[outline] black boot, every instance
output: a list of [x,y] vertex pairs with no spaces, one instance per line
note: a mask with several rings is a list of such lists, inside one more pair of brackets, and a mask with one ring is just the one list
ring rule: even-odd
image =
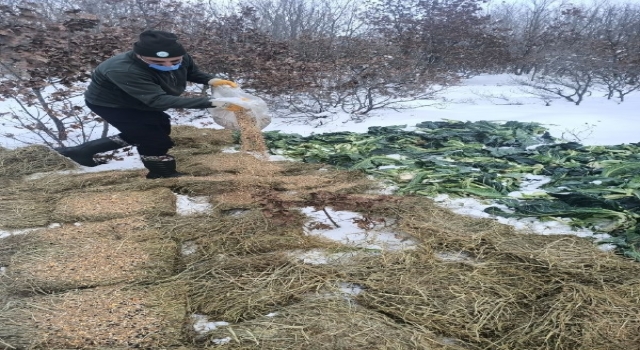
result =
[[176,171],[176,162],[174,157],[169,155],[162,156],[141,156],[142,164],[150,171],[146,176],[147,179],[170,178],[183,176],[184,174]]
[[93,167],[99,165],[92,157],[97,153],[112,151],[128,145],[118,137],[106,137],[87,142],[74,147],[69,147],[55,148],[54,150],[62,155],[71,159],[82,166]]

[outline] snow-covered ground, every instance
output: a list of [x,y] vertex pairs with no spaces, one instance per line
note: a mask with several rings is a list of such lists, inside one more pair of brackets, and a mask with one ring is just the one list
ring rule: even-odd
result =
[[339,114],[316,121],[315,125],[301,124],[291,124],[289,120],[276,120],[264,130],[278,130],[288,133],[307,134],[344,131],[365,132],[371,126],[407,125],[412,126],[420,122],[444,120],[477,121],[481,120],[535,122],[544,124],[554,137],[563,137],[570,141],[577,141],[586,145],[608,145],[640,142],[638,111],[640,107],[640,93],[631,94],[624,103],[606,99],[603,92],[595,92],[578,106],[562,99],[556,99],[547,106],[541,98],[529,92],[515,81],[515,77],[508,75],[477,76],[464,82],[464,85],[449,88],[440,94],[439,100],[429,101],[415,101],[405,106],[423,105],[417,108],[396,110],[390,109],[371,111],[371,116],[361,121],[349,121],[347,115]]

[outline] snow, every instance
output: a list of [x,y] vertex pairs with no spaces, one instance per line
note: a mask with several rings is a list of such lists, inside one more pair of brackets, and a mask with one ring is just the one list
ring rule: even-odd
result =
[[336,253],[329,253],[323,250],[319,249],[311,249],[313,250],[299,251],[294,251],[290,252],[291,256],[302,262],[306,264],[314,265],[331,264],[345,262],[356,256],[359,253],[356,251],[351,251]]
[[342,293],[347,296],[356,296],[363,292],[363,288],[360,286],[355,284],[349,283],[344,283],[344,282],[339,284],[339,288],[341,292]]
[[221,338],[213,339],[212,342],[217,345],[221,345],[229,343],[232,339],[229,337],[224,337],[226,338]]
[[552,180],[549,177],[540,175],[526,175],[520,186],[521,189],[518,191],[514,191],[508,194],[510,197],[519,198],[529,195],[529,196],[544,193],[544,191],[537,189],[545,184],[550,182]]
[[192,241],[187,241],[182,243],[181,249],[181,253],[184,257],[185,256],[191,255],[197,252],[198,247],[196,243]]
[[193,326],[194,330],[198,333],[205,333],[210,331],[216,329],[221,326],[228,326],[230,323],[222,321],[210,322],[205,315],[196,314],[192,314]]
[[204,214],[208,213],[212,209],[212,205],[208,201],[208,197],[204,196],[192,197],[185,195],[176,195],[176,211],[178,215],[182,215],[186,216],[198,214]]
[[314,133],[339,132],[345,131],[358,132],[365,132],[372,126],[407,125],[409,128],[420,122],[445,120],[476,121],[481,120],[535,122],[544,124],[556,138],[564,136],[568,141],[576,141],[589,145],[610,145],[636,142],[640,141],[637,131],[633,126],[639,123],[636,112],[640,106],[640,93],[630,96],[623,104],[599,96],[595,93],[578,106],[564,100],[554,100],[549,107],[538,97],[522,89],[511,75],[486,75],[472,78],[466,81],[464,85],[450,88],[444,91],[439,101],[417,101],[404,106],[433,104],[409,109],[390,109],[374,111],[365,120],[349,120],[349,116],[342,114],[334,114],[330,120],[319,119],[310,125],[305,123],[292,124],[291,120],[276,120],[264,130],[279,130],[283,132],[307,135]]
[[[336,211],[330,208],[325,208],[325,210],[317,210],[312,207],[306,207],[301,209],[302,213],[309,217],[309,223],[305,228],[306,234],[310,235],[321,236],[330,240],[336,241],[348,246],[361,249],[377,251],[388,250],[399,250],[415,246],[416,243],[408,237],[387,228],[389,221],[387,221],[383,224],[376,224],[371,227],[362,228],[357,221],[362,219],[362,214],[348,211]],[[317,229],[312,226],[318,226],[319,223],[322,228]]]
[[6,230],[0,230],[0,239],[5,238],[11,236],[25,234],[33,231],[39,229],[37,228],[31,228],[30,229],[26,229]]

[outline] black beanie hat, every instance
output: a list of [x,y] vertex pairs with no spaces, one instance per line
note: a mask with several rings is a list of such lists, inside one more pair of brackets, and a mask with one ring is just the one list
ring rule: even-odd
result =
[[163,58],[177,57],[186,54],[186,51],[181,44],[177,42],[177,37],[175,34],[163,31],[152,30],[148,30],[141,33],[139,37],[139,41],[134,44],[133,51],[141,56]]

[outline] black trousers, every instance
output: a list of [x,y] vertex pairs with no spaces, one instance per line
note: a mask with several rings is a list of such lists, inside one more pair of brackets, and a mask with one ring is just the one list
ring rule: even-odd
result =
[[119,137],[128,143],[137,147],[138,153],[142,156],[159,156],[166,155],[169,149],[173,147],[174,143],[170,137],[171,131],[170,117],[167,113],[160,111],[148,111],[135,109],[119,108],[114,108],[95,105],[85,101],[86,105],[95,113],[120,132]]

